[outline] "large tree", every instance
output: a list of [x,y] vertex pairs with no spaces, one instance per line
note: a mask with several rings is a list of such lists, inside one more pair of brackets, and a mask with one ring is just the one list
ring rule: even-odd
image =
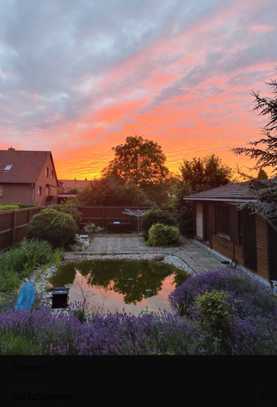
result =
[[172,206],[177,210],[180,230],[184,235],[191,236],[193,231],[193,221],[192,206],[184,201],[184,197],[189,194],[206,190],[228,183],[231,178],[231,169],[223,164],[218,156],[212,155],[205,158],[194,158],[191,160],[184,160],[180,168],[179,182],[175,185],[174,197],[172,197]]
[[255,99],[255,105],[254,109],[262,116],[267,116],[268,120],[264,127],[264,137],[250,143],[250,147],[239,147],[234,149],[234,153],[246,155],[256,160],[256,168],[267,167],[271,167],[276,174],[277,172],[277,80],[267,83],[272,88],[273,94],[272,98],[260,96],[258,92],[252,92]]
[[125,143],[115,146],[113,150],[115,154],[114,158],[103,171],[103,176],[112,176],[117,177],[126,184],[130,183],[143,188],[162,183],[169,173],[168,169],[165,165],[166,158],[160,145],[153,141],[145,139],[139,136],[126,137]]
[[218,186],[223,185],[229,182],[231,177],[231,169],[227,166],[223,165],[220,158],[214,155],[211,155],[205,158],[194,158],[190,161],[188,160],[184,160],[180,168],[181,176],[181,182],[184,187],[184,191],[187,191],[187,193],[191,193],[198,192],[210,189]]

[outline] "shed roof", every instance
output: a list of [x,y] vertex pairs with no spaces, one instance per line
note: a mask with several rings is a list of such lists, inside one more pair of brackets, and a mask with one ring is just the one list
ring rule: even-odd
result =
[[257,200],[257,194],[250,187],[250,183],[248,180],[247,182],[235,183],[229,183],[225,185],[214,188],[201,192],[192,194],[184,198],[184,200],[189,201],[211,201],[234,202],[244,202],[253,201]]

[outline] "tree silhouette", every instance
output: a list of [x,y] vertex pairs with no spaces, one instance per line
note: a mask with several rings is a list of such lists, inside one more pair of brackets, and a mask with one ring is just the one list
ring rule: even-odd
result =
[[125,183],[132,183],[139,187],[144,187],[150,185],[155,185],[160,183],[168,176],[169,172],[165,165],[166,158],[159,144],[150,140],[144,139],[140,136],[132,136],[126,138],[125,143],[112,148],[115,153],[115,157],[103,171],[103,176],[113,176],[117,177]]
[[273,97],[271,98],[259,96],[261,95],[256,92],[252,92],[255,99],[255,105],[254,109],[258,112],[259,115],[270,117],[264,127],[264,137],[250,143],[251,147],[239,147],[232,150],[237,154],[243,154],[257,160],[256,168],[267,167],[272,167],[274,172],[277,172],[277,80],[266,83],[273,89]]

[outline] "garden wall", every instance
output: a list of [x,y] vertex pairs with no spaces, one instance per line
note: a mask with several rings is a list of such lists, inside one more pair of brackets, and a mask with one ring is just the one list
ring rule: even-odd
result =
[[8,248],[14,244],[20,241],[25,237],[28,224],[34,215],[38,213],[42,209],[37,207],[27,208],[19,209],[11,211],[0,211],[0,251]]

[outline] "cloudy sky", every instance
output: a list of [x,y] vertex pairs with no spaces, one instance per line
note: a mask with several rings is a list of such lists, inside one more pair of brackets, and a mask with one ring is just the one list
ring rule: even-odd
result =
[[252,89],[267,93],[265,82],[277,77],[277,0],[56,0],[0,0],[0,149],[12,146],[19,149],[52,150],[59,176],[63,178],[94,178],[112,156],[111,147],[123,141],[126,136],[136,134],[159,141],[168,157],[168,167],[176,172],[182,159],[216,153],[229,165],[245,170],[254,164],[248,160],[236,157],[229,149],[259,137],[264,121],[253,112]]

